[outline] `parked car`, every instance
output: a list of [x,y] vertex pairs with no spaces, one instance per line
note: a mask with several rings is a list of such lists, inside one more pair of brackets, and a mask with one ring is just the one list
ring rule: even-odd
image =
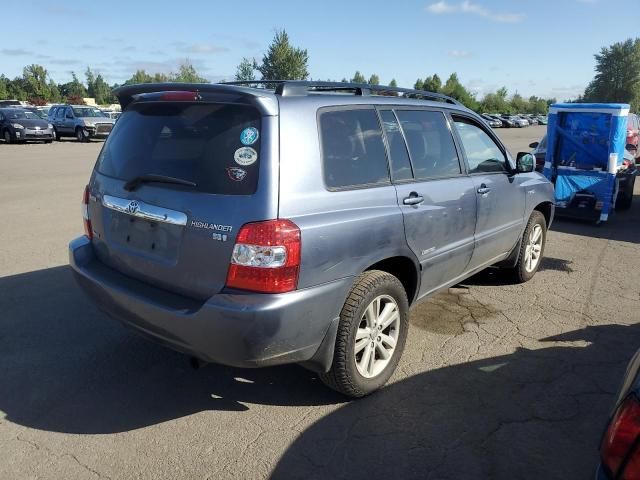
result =
[[512,123],[513,126],[516,127],[520,128],[528,126],[528,122],[525,120],[521,118],[514,115],[504,115],[501,117]]
[[628,366],[613,410],[610,417],[600,445],[600,462],[596,476],[597,480],[612,480],[617,479],[628,480],[640,478],[640,361],[640,351],[638,351],[631,360]]
[[627,132],[626,149],[632,153],[636,158],[640,158],[640,116],[630,113],[628,117]]
[[546,116],[540,115],[538,116],[537,117],[538,123],[541,125],[546,125],[548,124],[548,120]]
[[22,109],[32,112],[40,118],[48,121],[48,117],[47,113],[42,110],[41,108],[32,106],[23,106]]
[[502,127],[502,122],[491,116],[487,114],[481,114],[482,118],[493,128],[498,128]]
[[[553,186],[534,170],[534,158],[526,152],[514,159],[481,117],[447,96],[426,92],[346,83],[270,81],[276,91],[246,87],[257,82],[230,84],[148,84],[125,86],[115,90],[124,112],[101,150],[83,198],[85,234],[69,244],[70,263],[79,283],[103,311],[156,340],[205,361],[247,368],[298,362],[315,371],[327,385],[348,396],[360,397],[380,388],[395,370],[406,342],[409,306],[490,266],[497,265],[509,270],[518,283],[532,279],[541,262],[548,228],[554,216]],[[362,95],[379,90],[386,95]]]
[[56,105],[49,110],[49,121],[53,124],[57,140],[63,137],[75,137],[79,142],[87,141],[93,138],[106,138],[113,128],[114,120],[104,115],[98,108],[84,105]]
[[528,146],[533,149],[531,153],[535,157],[536,165],[535,170],[541,173],[543,172],[546,157],[547,139],[546,133],[539,142],[533,142]]
[[0,134],[6,143],[10,143],[30,141],[43,141],[46,143],[51,143],[54,137],[53,127],[50,123],[42,119],[33,112],[20,108],[0,108]]
[[539,122],[538,121],[537,116],[536,116],[532,114],[527,114],[525,118],[529,121],[530,125],[538,125]]
[[11,107],[22,107],[22,103],[18,100],[0,100],[0,108]]

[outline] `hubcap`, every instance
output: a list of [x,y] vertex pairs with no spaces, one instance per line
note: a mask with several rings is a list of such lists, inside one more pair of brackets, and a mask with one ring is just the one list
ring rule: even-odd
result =
[[400,323],[400,313],[396,302],[390,295],[379,295],[367,307],[361,319],[356,335],[354,349],[356,366],[359,373],[366,378],[372,378],[380,374],[389,363],[393,355],[398,339]]
[[524,265],[527,272],[533,272],[537,266],[540,260],[542,250],[543,234],[542,227],[538,224],[536,224],[531,231],[525,251]]

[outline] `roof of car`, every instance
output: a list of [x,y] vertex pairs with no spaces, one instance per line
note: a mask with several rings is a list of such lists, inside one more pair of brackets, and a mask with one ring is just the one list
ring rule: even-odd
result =
[[424,91],[385,86],[336,82],[290,81],[250,81],[248,82],[234,82],[214,84],[190,83],[166,83],[126,85],[118,88],[114,91],[124,109],[132,102],[149,94],[170,91],[185,91],[203,93],[207,92],[214,93],[237,94],[243,97],[262,98],[275,106],[280,102],[311,102],[320,107],[325,106],[359,104],[391,104],[395,105],[444,107],[472,112],[456,100],[443,94]]

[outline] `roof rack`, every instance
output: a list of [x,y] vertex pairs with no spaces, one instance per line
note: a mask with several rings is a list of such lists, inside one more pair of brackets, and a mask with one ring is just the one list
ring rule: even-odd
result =
[[406,98],[415,98],[427,100],[434,100],[462,106],[462,104],[453,98],[443,94],[419,90],[377,85],[342,82],[312,81],[268,80],[254,80],[252,81],[243,81],[221,82],[226,85],[247,86],[256,88],[271,89],[275,89],[275,94],[283,96],[295,96],[306,95],[313,92],[352,92],[357,96],[367,96],[372,94],[392,96],[399,96],[399,94]]

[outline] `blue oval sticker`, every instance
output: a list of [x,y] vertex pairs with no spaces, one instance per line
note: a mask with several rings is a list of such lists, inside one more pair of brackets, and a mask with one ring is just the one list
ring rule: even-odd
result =
[[259,137],[259,133],[257,129],[253,127],[248,127],[241,131],[240,140],[243,145],[253,145],[257,141]]

